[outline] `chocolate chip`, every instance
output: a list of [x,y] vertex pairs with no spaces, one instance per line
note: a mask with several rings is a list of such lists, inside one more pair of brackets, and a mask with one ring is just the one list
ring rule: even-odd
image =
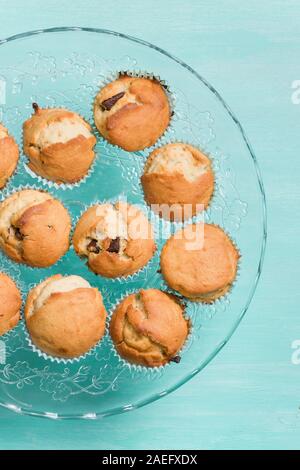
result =
[[101,106],[102,110],[106,111],[105,110],[109,111],[117,102],[120,99],[125,95],[125,92],[121,92],[103,101],[100,106]]
[[180,356],[176,356],[172,358],[171,357],[170,361],[178,364],[179,362],[180,364],[181,358]]
[[97,240],[93,239],[87,246],[87,250],[90,252],[98,254],[100,252],[100,248],[97,244]]
[[32,105],[32,107],[35,113],[37,113],[39,110],[39,105],[37,103],[33,102]]
[[20,241],[24,239],[22,238],[24,238],[22,233],[21,233],[19,228],[14,227],[14,234],[16,239]]
[[113,253],[119,253],[120,247],[120,238],[118,237],[112,240],[111,240],[110,244],[107,250],[108,252]]

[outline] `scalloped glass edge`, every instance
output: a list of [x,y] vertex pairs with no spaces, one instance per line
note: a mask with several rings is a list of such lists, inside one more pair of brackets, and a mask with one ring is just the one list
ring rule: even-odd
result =
[[44,33],[71,32],[78,31],[101,34],[105,34],[120,37],[148,47],[169,58],[186,69],[205,85],[215,96],[228,113],[240,132],[251,157],[252,158],[259,185],[261,196],[263,220],[263,228],[261,244],[260,257],[255,278],[248,298],[244,307],[236,321],[224,340],[218,346],[199,366],[173,386],[133,404],[113,408],[103,413],[73,414],[59,414],[28,410],[21,407],[13,407],[8,404],[0,402],[0,407],[16,412],[16,413],[35,417],[41,417],[51,419],[98,419],[119,414],[140,408],[168,395],[179,388],[190,380],[208,365],[227,343],[237,328],[247,311],[251,302],[258,284],[262,270],[267,240],[267,216],[266,197],[260,169],[254,152],[241,123],[219,93],[212,85],[190,66],[178,58],[159,47],[141,39],[121,33],[106,29],[83,27],[54,27],[52,28],[34,30],[22,33],[0,40],[0,46],[12,41]]

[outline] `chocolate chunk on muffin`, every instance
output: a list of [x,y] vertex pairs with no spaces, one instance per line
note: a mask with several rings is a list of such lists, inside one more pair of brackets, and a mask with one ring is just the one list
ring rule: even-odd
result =
[[128,151],[137,151],[153,145],[165,131],[169,124],[170,118],[170,107],[168,98],[164,89],[156,79],[133,77],[126,75],[120,75],[119,78],[102,88],[96,97],[94,105],[94,113],[95,123],[99,131],[109,142],[122,148]]
[[9,276],[5,274],[0,272],[0,336],[4,334],[15,327],[18,323],[20,318],[20,311],[22,303],[21,294],[19,290],[14,282]]
[[75,229],[73,239],[73,244],[76,252],[79,256],[87,258],[89,268],[95,273],[110,278],[114,278],[122,276],[127,276],[136,272],[145,265],[152,257],[156,249],[154,239],[153,230],[150,223],[142,212],[134,206],[128,204],[124,202],[116,202],[118,203],[97,204],[89,208],[80,218]]
[[198,149],[190,145],[178,142],[165,145],[154,150],[150,155],[147,160],[141,180],[144,192],[146,202],[150,205],[154,211],[167,220],[185,220],[193,216],[207,208],[214,190],[214,177],[211,165],[210,159]]
[[81,277],[74,275],[64,277],[59,274],[48,278],[29,292],[25,307],[25,317],[27,328],[33,343],[41,350],[49,355],[64,358],[75,358],[86,353],[103,337],[105,329],[106,310],[103,303],[101,294],[98,289],[92,287],[86,280]]
[[15,171],[18,162],[19,156],[19,151],[18,146],[15,141],[13,137],[8,134],[8,130],[0,123],[0,189],[4,187],[9,179]]
[[218,226],[204,223],[189,225],[175,233],[166,243],[163,248],[161,255],[161,268],[162,274],[169,286],[176,291],[193,301],[197,301],[205,303],[211,303],[228,292],[236,277],[239,257],[239,252],[225,232]]
[[25,189],[14,193],[6,199],[0,205],[0,246],[7,256],[17,262],[26,264],[35,267],[45,267],[50,266],[56,262],[69,248],[69,237],[71,226],[71,221],[68,212],[64,207],[61,202],[53,198],[49,193],[31,189]]
[[189,332],[189,323],[184,316],[184,306],[173,296],[156,289],[147,289],[128,296],[117,307],[113,314],[110,325],[110,333],[116,349],[120,356],[129,362],[148,367],[157,367],[162,366],[171,361],[176,362],[180,361],[178,354],[185,342]]
[[24,123],[23,130],[24,152],[29,159],[29,166],[32,171],[46,179],[59,183],[75,183],[85,176],[94,160],[95,154],[93,149],[96,143],[96,139],[91,130],[91,126],[79,115],[66,109],[53,108],[45,109],[39,108],[37,104],[33,104],[34,110],[33,116]]

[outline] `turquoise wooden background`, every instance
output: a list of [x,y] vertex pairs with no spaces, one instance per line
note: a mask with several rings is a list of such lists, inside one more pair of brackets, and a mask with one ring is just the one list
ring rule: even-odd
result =
[[291,343],[300,337],[299,283],[300,265],[299,233],[300,183],[300,105],[292,104],[292,81],[300,79],[300,2],[296,0],[241,1],[237,0],[166,0],[161,1],[132,0],[128,1],[89,0],[83,1],[50,0],[44,4],[39,0],[0,0],[1,38],[23,31],[54,26],[84,26],[108,28],[146,39],[178,56],[198,71],[216,87],[240,119],[245,128],[259,160],[266,188],[269,220],[268,228],[269,238],[263,274],[257,292],[246,317],[228,345],[202,373],[172,395],[138,411],[96,422],[56,422],[18,416],[0,409],[0,449],[92,448],[107,449],[170,448],[237,449],[300,448],[300,366],[293,365]]

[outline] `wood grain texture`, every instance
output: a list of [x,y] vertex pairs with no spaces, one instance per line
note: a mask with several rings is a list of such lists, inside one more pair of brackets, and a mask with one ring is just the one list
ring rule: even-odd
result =
[[21,417],[0,409],[0,448],[74,448],[123,449],[154,448],[253,449],[300,448],[299,382],[300,367],[291,364],[291,342],[300,337],[299,292],[300,259],[299,240],[300,175],[299,140],[300,105],[291,104],[291,82],[300,78],[300,5],[298,1],[285,0],[241,2],[237,0],[202,1],[196,0],[166,0],[162,2],[90,0],[84,2],[74,1],[70,10],[67,0],[52,0],[42,9],[40,1],[0,1],[1,36],[5,37],[23,31],[45,27],[71,25],[108,28],[143,38],[160,46],[186,61],[214,85],[239,117],[245,128],[259,160],[266,188],[269,216],[269,237],[264,270],[256,295],[244,320],[228,345],[221,353],[202,373],[172,395],[136,412],[95,422],[57,422]]

